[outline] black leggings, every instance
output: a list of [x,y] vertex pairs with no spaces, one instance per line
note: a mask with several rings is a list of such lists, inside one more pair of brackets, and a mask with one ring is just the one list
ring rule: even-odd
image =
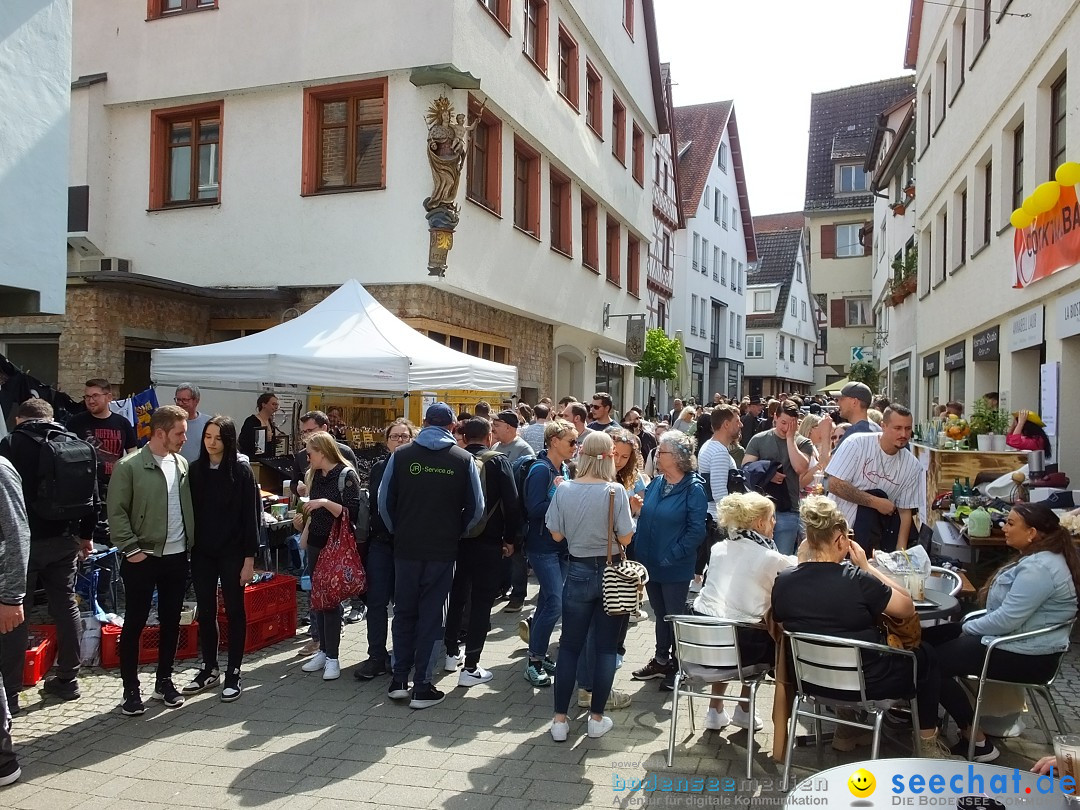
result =
[[[941,704],[961,729],[969,729],[972,723],[974,712],[966,690],[954,679],[958,675],[980,675],[987,653],[987,647],[981,643],[981,637],[964,633],[960,623],[923,628],[923,643],[934,645],[941,680],[940,693]],[[1062,654],[1031,655],[1015,653],[997,648],[993,655],[987,677],[1019,683],[1043,683],[1052,676]]]
[[217,591],[219,579],[228,623],[228,672],[232,673],[240,669],[246,642],[246,619],[244,589],[240,582],[240,575],[244,562],[244,557],[233,555],[219,557],[201,554],[196,551],[191,554],[191,573],[198,606],[199,635],[203,664],[206,669],[216,669],[219,637],[217,622]]

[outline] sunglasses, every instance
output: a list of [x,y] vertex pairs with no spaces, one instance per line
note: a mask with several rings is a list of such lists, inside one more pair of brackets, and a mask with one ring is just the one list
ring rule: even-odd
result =
[[[574,438],[576,439],[569,439],[567,440],[571,446],[576,446],[578,443],[578,439]],[[562,438],[564,437],[559,437]]]

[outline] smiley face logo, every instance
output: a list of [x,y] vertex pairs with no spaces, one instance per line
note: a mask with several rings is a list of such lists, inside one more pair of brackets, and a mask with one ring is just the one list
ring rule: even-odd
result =
[[419,475],[421,472],[421,464],[415,462],[410,465],[409,469],[410,475]]
[[859,769],[850,776],[848,782],[849,789],[853,796],[860,798],[865,798],[871,796],[874,792],[876,788],[876,781],[874,775],[865,769]]

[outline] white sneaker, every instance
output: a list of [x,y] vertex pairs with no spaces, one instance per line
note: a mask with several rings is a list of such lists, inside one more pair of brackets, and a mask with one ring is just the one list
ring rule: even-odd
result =
[[467,687],[476,685],[490,681],[493,677],[493,673],[477,665],[475,670],[470,672],[469,670],[462,669],[459,675],[458,681],[458,685]]
[[559,722],[553,721],[550,730],[551,735],[554,741],[559,742],[567,741],[569,726],[567,721]]
[[628,618],[630,623],[637,623],[647,618],[647,614],[643,610],[639,609],[635,612],[629,614]]
[[453,656],[449,655],[445,655],[444,670],[448,672],[454,672],[458,670],[459,665],[461,662],[461,656]]
[[590,714],[587,729],[587,736],[591,738],[597,738],[601,737],[613,728],[613,721],[605,715],[600,721],[595,721]]
[[323,680],[334,680],[340,678],[340,664],[338,659],[327,659],[323,671]]
[[[739,728],[748,729],[750,724],[749,713],[740,706],[734,710],[732,717],[732,724]],[[763,729],[764,725],[760,717],[754,715],[754,731],[759,731]]]
[[727,726],[731,722],[726,710],[718,710],[710,708],[707,712],[705,719],[704,724],[706,730],[721,730]]
[[328,659],[324,651],[319,651],[308,661],[303,664],[301,668],[303,672],[317,672],[323,670]]

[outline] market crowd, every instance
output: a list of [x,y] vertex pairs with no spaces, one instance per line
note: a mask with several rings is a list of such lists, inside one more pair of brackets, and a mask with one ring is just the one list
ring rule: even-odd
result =
[[[521,614],[530,570],[538,586],[534,609],[517,627],[527,650],[522,675],[538,692],[551,687],[553,739],[568,740],[578,707],[586,710],[585,734],[599,738],[615,725],[610,713],[631,705],[631,695],[617,687],[630,622],[651,621],[655,648],[647,663],[627,676],[671,691],[680,666],[669,615],[692,613],[756,624],[737,636],[742,664],[775,664],[777,637],[769,626],[882,643],[881,619],[910,623],[917,613],[909,590],[871,564],[875,550],[903,550],[918,542],[918,513],[926,491],[922,468],[908,448],[914,423],[911,410],[851,381],[834,397],[714,398],[709,404],[676,400],[668,413],[647,414],[637,406],[620,415],[607,392],[496,410],[484,401],[457,413],[442,401],[427,406],[420,428],[401,417],[384,426],[386,456],[364,471],[344,436],[342,411],[304,413],[290,492],[304,501],[294,521],[309,577],[343,520],[355,527],[368,582],[362,600],[311,611],[303,672],[339,679],[342,623],[366,615],[367,653],[352,671],[360,682],[383,678],[388,698],[420,711],[447,699],[435,678],[452,672],[463,689],[494,680],[483,661],[492,610]],[[80,698],[79,614],[73,586],[79,562],[103,539],[117,549],[127,602],[120,646],[123,715],[145,712],[138,668],[139,635],[156,609],[161,645],[150,698],[177,709],[188,695],[219,687],[223,702],[241,698],[245,625],[243,589],[254,577],[263,510],[249,461],[287,439],[273,421],[278,399],[265,393],[239,428],[231,417],[199,412],[199,387],[186,383],[150,417],[150,439],[139,449],[130,423],[110,411],[109,382],[97,378],[85,384],[86,411],[62,427],[45,400],[30,398],[15,409],[16,426],[0,446],[0,786],[20,775],[11,737],[28,634],[25,615],[40,584],[56,627],[59,656],[44,692],[68,701]],[[992,761],[999,750],[973,723],[971,704],[955,678],[978,672],[994,638],[1069,621],[1076,615],[1080,557],[1055,513],[1042,504],[1016,504],[1004,525],[1008,545],[1018,553],[987,583],[983,616],[926,629],[916,645],[919,757],[952,757],[966,751],[973,733],[977,761]],[[228,656],[222,669],[215,621],[199,623],[201,665],[185,684],[173,680],[181,607],[190,586],[204,615],[216,615],[219,585],[228,619]],[[993,658],[992,678],[1050,677],[1068,646],[1067,630],[1005,645]],[[603,570],[624,554],[644,567],[648,608],[610,616],[603,607]],[[910,658],[871,656],[864,667],[868,696],[883,699],[911,697],[913,676]],[[728,695],[719,686],[703,720],[706,729],[763,727],[740,695]],[[1015,446],[1042,441],[1036,413],[1014,420]],[[870,742],[859,729],[840,724],[833,745],[847,751]],[[942,710],[955,721],[960,735],[951,748],[940,732]]]

